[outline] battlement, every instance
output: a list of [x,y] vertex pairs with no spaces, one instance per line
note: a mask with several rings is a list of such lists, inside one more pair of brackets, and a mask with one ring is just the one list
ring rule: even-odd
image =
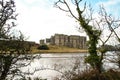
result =
[[46,43],[45,42],[44,40],[40,40],[40,44],[43,45],[41,44],[48,44],[52,45],[63,46],[74,48],[86,49],[86,37],[83,36],[73,35],[68,36],[70,35],[60,34],[55,34],[54,36],[50,36],[52,37],[48,39],[47,37],[46,42]]

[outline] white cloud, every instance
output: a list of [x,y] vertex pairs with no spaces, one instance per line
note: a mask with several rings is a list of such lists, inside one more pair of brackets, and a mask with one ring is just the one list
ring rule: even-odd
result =
[[113,5],[119,4],[120,2],[120,0],[109,0],[107,1],[102,1],[98,3],[97,4],[97,5],[101,5],[102,4],[107,7],[109,7]]
[[120,5],[120,0],[109,0],[105,1],[102,1],[96,4],[99,5],[103,5],[107,11],[116,16],[118,16],[118,14],[120,10],[120,6],[119,3]]
[[[71,35],[85,35],[80,33],[79,33],[76,28],[76,25],[75,20],[70,18],[71,17],[66,16],[67,14],[62,11],[61,11],[58,9],[53,7],[53,4],[54,0],[50,0],[53,2],[51,2],[48,0],[17,0],[16,3],[17,7],[17,11],[19,14],[18,19],[17,23],[18,21],[18,29],[19,29],[23,32],[24,32],[26,36],[30,36],[30,37],[29,41],[30,40],[34,41],[39,42],[40,39],[49,38],[50,36],[55,34],[56,33],[61,33]],[[114,5],[118,3],[119,2],[120,2],[119,0],[109,0],[109,2],[100,2],[109,8],[111,6],[109,5]],[[72,7],[74,7],[73,5]]]
[[[17,23],[18,21],[18,29],[19,29],[24,33],[26,34],[24,35],[30,36],[30,39],[28,40],[32,40],[38,42],[39,42],[40,39],[50,37],[50,36],[55,34],[56,33],[61,33],[71,35],[80,35],[80,34],[77,30],[75,26],[76,24],[74,20],[67,16],[66,17],[66,13],[63,13],[65,12],[59,10],[59,9],[52,7],[53,5],[48,8],[46,8],[47,4],[47,2],[45,7],[35,6],[29,7],[28,5],[22,4],[24,3],[19,1],[17,2],[16,3],[17,7],[17,11],[19,14],[18,19]],[[27,0],[26,0],[27,3],[27,1],[31,4],[35,0],[30,0],[32,1],[30,2]],[[39,1],[40,0],[36,0],[35,1]],[[43,0],[42,4],[44,2]]]

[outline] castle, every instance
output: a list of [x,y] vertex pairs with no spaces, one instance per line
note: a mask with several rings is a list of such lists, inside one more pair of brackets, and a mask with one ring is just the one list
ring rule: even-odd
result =
[[86,47],[86,37],[82,36],[74,35],[70,35],[70,36],[63,34],[56,34],[53,36],[50,37],[52,38],[46,39],[46,43],[45,44],[45,40],[40,40],[40,43],[41,45],[46,44],[55,45],[60,46],[64,46],[68,47],[75,48],[85,49]]

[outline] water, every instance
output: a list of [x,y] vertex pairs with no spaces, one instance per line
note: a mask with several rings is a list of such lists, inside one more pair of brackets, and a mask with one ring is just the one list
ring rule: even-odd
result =
[[72,69],[70,68],[73,68],[75,63],[77,62],[77,63],[79,62],[81,66],[81,69],[84,69],[85,64],[83,64],[84,62],[84,57],[88,54],[86,53],[51,53],[47,54],[41,54],[41,58],[39,59],[34,59],[29,66],[26,67],[21,69],[23,72],[32,72],[30,73],[34,72],[35,69],[36,71],[34,74],[30,75],[27,76],[30,77],[28,76],[33,77],[41,77],[43,79],[47,78],[47,80],[52,80],[53,77],[54,79],[54,77],[63,75],[62,72],[67,71]]
[[[64,74],[61,72],[64,72],[72,69],[76,63],[78,63],[80,67],[80,70],[84,70],[86,68],[87,64],[84,64],[84,57],[88,55],[87,53],[51,53],[47,54],[43,54],[39,55],[42,57],[38,59],[34,59],[29,66],[22,68],[20,69],[24,72],[28,72],[33,73],[35,74],[30,74],[26,76],[29,77],[39,77],[43,79],[52,80],[53,80],[53,78],[57,76],[61,76]],[[103,67],[104,65],[105,69],[114,68],[118,68],[115,63],[112,63],[108,61],[108,58],[112,58],[114,57],[114,55],[110,53],[107,53],[103,60],[104,62]],[[109,57],[108,56],[109,54]]]

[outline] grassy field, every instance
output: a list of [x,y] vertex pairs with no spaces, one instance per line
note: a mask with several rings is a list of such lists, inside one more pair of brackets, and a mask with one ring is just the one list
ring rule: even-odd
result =
[[49,48],[49,50],[38,50],[38,49],[34,47],[33,49],[32,47],[32,52],[35,53],[86,53],[88,51],[86,50],[74,48],[69,48],[64,46],[60,46],[50,45],[48,46]]

